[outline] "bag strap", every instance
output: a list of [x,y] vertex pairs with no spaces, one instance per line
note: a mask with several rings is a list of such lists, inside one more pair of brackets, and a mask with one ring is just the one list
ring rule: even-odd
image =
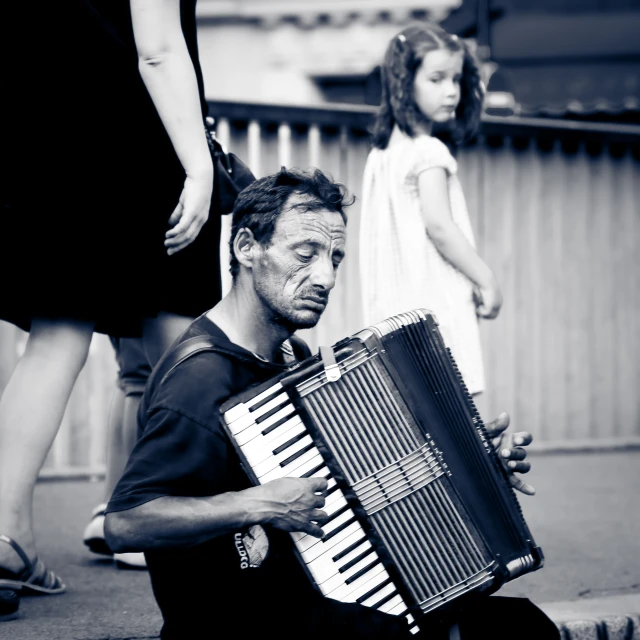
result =
[[[202,335],[191,338],[179,344],[168,352],[153,370],[151,378],[153,385],[157,386],[162,383],[168,374],[185,361],[201,352],[208,351],[216,351],[225,354],[231,355],[231,352],[216,344],[211,337]],[[141,415],[146,414],[149,409],[148,398],[146,392],[143,396],[140,407]]]

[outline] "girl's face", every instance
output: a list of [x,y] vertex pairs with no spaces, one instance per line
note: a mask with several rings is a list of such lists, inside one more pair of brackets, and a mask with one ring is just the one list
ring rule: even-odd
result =
[[444,49],[438,49],[429,52],[425,55],[421,64],[417,69],[414,81],[414,96],[416,104],[424,116],[429,120],[435,122],[446,122],[455,117],[455,111],[460,99],[460,85],[463,63],[463,52],[454,52]]

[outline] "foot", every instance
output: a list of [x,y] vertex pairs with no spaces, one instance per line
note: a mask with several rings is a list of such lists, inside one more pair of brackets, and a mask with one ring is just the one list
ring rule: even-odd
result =
[[122,569],[146,569],[147,567],[146,560],[143,552],[131,552],[129,553],[115,553],[113,556],[116,566]]
[[12,548],[21,561],[22,566],[19,570],[9,566],[0,566],[0,590],[6,590],[20,592],[27,594],[37,594],[52,595],[64,593],[67,589],[58,576],[46,568],[43,562],[36,557],[31,560],[20,545],[13,539],[5,535],[0,535],[0,543]]
[[94,553],[111,556],[113,553],[106,542],[104,534],[104,526],[106,503],[102,503],[94,508],[91,519],[84,531],[83,538],[83,543]]

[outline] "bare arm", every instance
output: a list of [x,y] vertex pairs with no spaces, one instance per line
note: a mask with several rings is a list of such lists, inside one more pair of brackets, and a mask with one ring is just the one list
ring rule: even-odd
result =
[[181,28],[179,0],[130,0],[130,5],[135,43],[138,53],[140,74],[187,176],[187,180],[180,203],[170,218],[170,226],[178,225],[168,233],[169,254],[179,250],[195,238],[208,216],[213,180],[213,166],[205,134],[196,75]]
[[319,510],[324,504],[324,493],[328,487],[324,478],[310,478],[306,479],[284,478],[238,492],[231,492],[209,497],[161,497],[128,510],[107,513],[105,521],[105,536],[109,545],[115,552],[138,551],[185,547],[199,544],[218,536],[257,524],[268,524],[286,531],[301,531],[319,537],[323,534],[319,524],[326,520],[326,513]]
[[479,308],[478,313],[486,317],[495,317],[499,311],[502,299],[496,279],[492,271],[481,258],[452,219],[446,174],[444,168],[436,167],[421,172],[419,176],[419,188],[421,207],[427,233],[440,253],[472,282],[476,285],[478,293],[483,300],[487,309]]

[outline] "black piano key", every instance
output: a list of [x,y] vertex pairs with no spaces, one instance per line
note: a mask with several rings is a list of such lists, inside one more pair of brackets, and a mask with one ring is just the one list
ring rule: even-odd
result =
[[264,429],[261,433],[263,436],[268,434],[276,429],[282,425],[286,422],[292,419],[293,414],[289,414],[272,424],[268,427]]
[[381,563],[381,559],[377,558],[362,569],[351,576],[345,580],[345,584],[350,584],[357,580],[357,579],[361,577],[368,572],[373,568]]
[[[389,601],[398,595],[398,592],[395,590],[393,591],[371,605],[368,605],[372,608],[378,608],[382,606]],[[385,587],[391,580],[389,579],[384,583]]]
[[291,456],[282,461],[280,464],[281,467],[284,467],[295,461],[298,458],[308,451],[316,447],[316,445],[312,442],[301,449]]
[[365,535],[355,542],[347,547],[334,556],[333,556],[331,561],[336,562],[348,554],[359,546],[367,539]]
[[312,469],[305,473],[300,476],[300,477],[305,478],[311,477],[320,470],[326,466],[326,464],[324,461]]
[[288,396],[279,404],[264,414],[260,416],[255,419],[256,424],[259,424],[267,419],[279,411],[284,407],[290,403]]
[[[367,600],[385,587],[392,582],[391,578],[389,577],[355,600],[357,603],[361,604]],[[392,595],[395,595],[395,591]]]
[[272,455],[278,455],[297,442],[307,436],[307,432],[302,432],[284,443],[272,451]]
[[273,392],[249,408],[249,412],[253,412],[257,410],[269,402],[271,402],[274,398],[283,393],[283,389],[282,388],[273,390]]
[[350,525],[357,521],[355,516],[354,516],[341,525],[337,527],[327,534],[323,536],[321,540],[326,542],[346,528]]
[[368,556],[375,552],[373,548],[368,548],[356,557],[350,561],[339,568],[338,570],[341,574],[347,571],[353,566]]

